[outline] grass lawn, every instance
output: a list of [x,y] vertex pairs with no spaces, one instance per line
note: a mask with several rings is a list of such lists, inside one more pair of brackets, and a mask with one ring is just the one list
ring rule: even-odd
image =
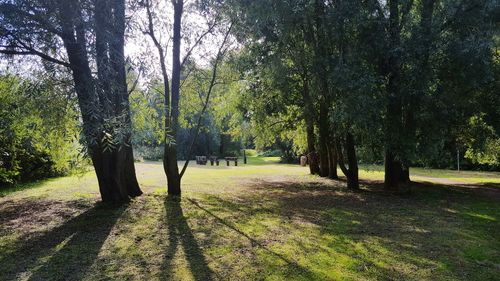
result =
[[[414,169],[412,175],[419,182],[411,185],[411,194],[397,195],[384,193],[378,180],[384,177],[379,167],[366,167],[359,175],[364,179],[361,192],[348,192],[343,181],[333,181],[309,175],[306,167],[277,164],[275,158],[251,157],[249,165],[229,167],[192,166],[187,170],[183,183],[183,196],[181,200],[169,199],[165,193],[165,180],[160,162],[139,163],[136,167],[139,180],[145,194],[125,206],[111,206],[100,203],[96,180],[92,172],[79,176],[53,179],[2,191],[0,196],[0,280],[500,280],[500,189],[494,187],[499,181],[499,173],[475,173]],[[435,178],[445,178],[465,184],[450,186],[428,182]]]

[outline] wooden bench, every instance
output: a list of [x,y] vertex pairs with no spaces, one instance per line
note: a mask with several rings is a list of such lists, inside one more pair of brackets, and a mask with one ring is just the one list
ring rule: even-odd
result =
[[207,163],[207,157],[205,156],[195,156],[196,158],[196,164],[201,165],[206,165]]
[[217,156],[210,156],[209,158],[211,166],[215,166],[214,165],[215,162],[218,167],[219,165],[219,158],[218,160]]
[[225,159],[228,167],[229,165],[230,167],[230,161],[234,161],[236,167],[237,165],[238,167],[238,157],[225,157]]

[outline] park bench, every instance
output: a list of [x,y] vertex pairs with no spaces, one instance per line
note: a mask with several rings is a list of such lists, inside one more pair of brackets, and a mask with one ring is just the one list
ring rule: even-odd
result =
[[210,156],[209,158],[211,166],[215,166],[214,165],[215,162],[218,167],[219,165],[219,158],[218,160],[217,156]]
[[196,164],[201,165],[206,165],[207,163],[207,157],[205,156],[196,156]]
[[230,161],[234,161],[236,167],[237,165],[238,167],[238,157],[225,157],[225,159],[228,167],[229,165],[230,167]]

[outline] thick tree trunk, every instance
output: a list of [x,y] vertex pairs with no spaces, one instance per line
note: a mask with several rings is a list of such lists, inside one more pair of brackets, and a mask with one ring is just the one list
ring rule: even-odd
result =
[[385,155],[385,162],[384,187],[388,190],[392,190],[397,191],[399,188],[399,184],[403,176],[402,165],[400,161],[395,158],[391,151],[386,150]]
[[306,127],[307,132],[308,158],[310,173],[314,175],[315,174],[319,174],[320,170],[315,149],[315,144],[314,125],[312,124],[306,124],[307,128]]
[[[404,115],[404,129],[405,139],[412,142],[411,143],[412,148],[414,148],[417,128],[416,112],[418,112],[421,103],[421,99],[425,96],[427,91],[432,72],[429,68],[429,61],[433,36],[432,29],[433,14],[436,0],[423,0],[421,2],[420,27],[418,39],[420,44],[414,56],[418,59],[417,64],[419,70],[415,78],[415,90],[416,94],[411,96],[405,101],[404,106],[405,110]],[[399,181],[403,183],[410,182],[410,161],[407,160],[402,163],[399,177]]]
[[[82,117],[84,127],[83,131],[89,150],[98,181],[102,200],[106,202],[119,202],[128,201],[130,197],[138,196],[142,193],[137,182],[133,160],[132,149],[127,142],[110,151],[105,151],[101,145],[103,127],[105,118],[113,117],[117,114],[114,110],[121,105],[123,101],[128,101],[128,96],[123,96],[127,91],[124,75],[125,69],[123,54],[124,6],[123,1],[117,1],[114,8],[116,23],[121,24],[122,29],[117,31],[112,37],[105,33],[112,28],[108,21],[103,20],[108,16],[105,12],[110,12],[110,7],[105,5],[96,16],[96,29],[102,28],[96,38],[96,54],[98,69],[98,86],[94,83],[87,54],[87,43],[81,9],[76,2],[61,5],[60,18],[62,29],[62,38],[69,60]],[[110,76],[110,70],[114,65],[119,73],[114,76]],[[117,53],[112,63],[106,55],[113,52]],[[129,115],[124,121],[124,126],[131,128]],[[117,42],[112,46],[119,49],[110,50],[110,42],[111,38]]]
[[139,190],[140,193],[135,195],[131,194],[130,187],[134,182],[130,180],[129,170],[127,170],[127,165],[125,161],[127,154],[126,152],[117,150],[104,152],[97,148],[92,154],[92,161],[94,165],[99,184],[99,188],[103,202],[126,202],[132,197],[137,196],[141,194],[140,189]]
[[114,21],[114,25],[110,33],[111,37],[109,50],[111,66],[113,70],[113,85],[112,90],[116,100],[115,107],[116,116],[123,116],[123,123],[120,129],[123,133],[124,137],[121,147],[118,152],[122,161],[121,167],[121,171],[126,189],[129,196],[134,197],[142,194],[136,177],[133,153],[133,149],[131,141],[132,126],[128,88],[127,90],[126,71],[124,49],[125,42],[124,38],[125,34],[125,0],[113,1]]
[[335,144],[330,144],[332,145],[328,146],[329,166],[329,173],[328,177],[332,179],[339,179],[337,172],[337,158]]
[[176,147],[172,145],[168,145],[165,150],[164,155],[163,163],[164,169],[167,179],[167,191],[169,195],[180,196],[181,194],[181,178],[179,172],[177,161],[177,154]]
[[330,139],[329,132],[329,122],[328,117],[330,102],[330,95],[328,77],[329,70],[328,69],[329,65],[326,61],[329,56],[327,48],[329,43],[326,35],[325,22],[325,5],[324,1],[316,0],[315,2],[314,23],[316,28],[315,33],[314,45],[315,59],[317,64],[316,71],[320,93],[319,118],[318,122],[319,134],[319,146],[320,168],[320,176],[325,177],[329,176],[329,161],[328,144]]
[[400,182],[403,183],[407,183],[411,181],[410,178],[410,168],[403,165],[402,166],[400,176]]
[[386,189],[393,190],[398,190],[400,179],[401,181],[402,163],[395,156],[402,153],[400,143],[402,139],[403,128],[402,123],[402,114],[401,81],[401,62],[400,55],[397,51],[400,45],[400,27],[399,4],[399,0],[390,0],[388,4],[390,13],[389,18],[389,30],[390,50],[393,50],[388,56],[388,73],[387,96],[385,139],[385,180],[384,184]]

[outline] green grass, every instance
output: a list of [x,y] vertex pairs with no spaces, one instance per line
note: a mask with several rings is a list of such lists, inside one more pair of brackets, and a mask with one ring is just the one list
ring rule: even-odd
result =
[[[145,195],[124,206],[111,206],[99,203],[97,185],[93,174],[48,180],[6,192],[0,200],[0,280],[289,280],[498,280],[500,272],[500,194],[498,190],[473,189],[426,183],[413,184],[410,195],[399,196],[382,193],[377,182],[366,181],[361,192],[348,192],[343,181],[337,182],[308,175],[307,168],[276,163],[280,159],[251,157],[248,165],[233,167],[192,166],[187,170],[183,184],[183,200],[168,198],[165,193],[165,180],[160,162],[137,163],[137,173]],[[360,173],[364,179],[380,179],[381,171],[373,167]],[[470,174],[471,178],[489,179],[471,182],[493,182],[488,174]],[[422,170],[425,176],[439,178],[435,174],[446,173]]]

